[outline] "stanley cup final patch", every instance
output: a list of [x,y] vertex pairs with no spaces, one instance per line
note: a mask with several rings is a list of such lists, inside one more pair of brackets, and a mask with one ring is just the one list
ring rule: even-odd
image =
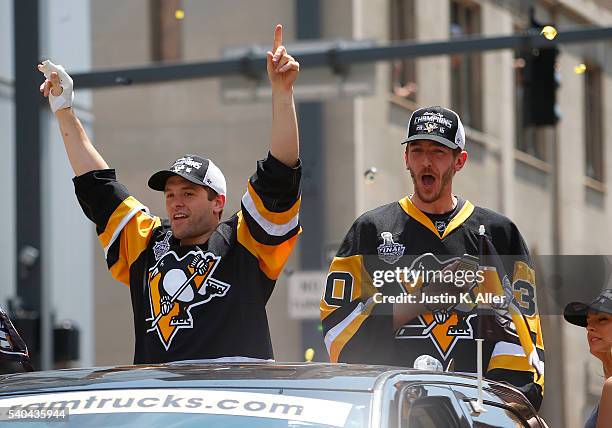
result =
[[169,240],[172,236],[172,231],[167,231],[163,239],[163,240],[156,242],[153,247],[153,251],[156,262],[162,258],[171,248]]
[[395,264],[404,254],[405,246],[399,243],[394,243],[392,233],[388,232],[381,232],[381,237],[384,242],[377,247],[379,260],[380,259],[390,264]]

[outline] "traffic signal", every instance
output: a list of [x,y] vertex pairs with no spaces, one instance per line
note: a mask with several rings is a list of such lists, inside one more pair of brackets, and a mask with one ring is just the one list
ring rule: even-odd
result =
[[559,81],[557,69],[557,59],[559,52],[556,47],[545,47],[547,48],[534,49],[526,53],[525,58],[524,77],[523,81],[525,90],[524,103],[525,121],[526,125],[533,125],[537,126],[546,125],[555,125],[560,118],[559,108],[557,102],[556,92],[559,85]]

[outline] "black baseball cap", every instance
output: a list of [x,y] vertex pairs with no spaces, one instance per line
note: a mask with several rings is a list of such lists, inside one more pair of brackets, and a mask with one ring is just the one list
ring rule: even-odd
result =
[[460,148],[465,149],[465,131],[462,123],[458,115],[452,110],[439,106],[432,106],[419,109],[413,112],[410,118],[407,129],[407,134],[402,144],[417,140],[431,140],[444,145],[452,149]]
[[179,176],[193,183],[209,187],[219,194],[226,195],[226,181],[222,172],[211,160],[194,155],[187,154],[176,160],[172,166],[166,170],[161,170],[152,175],[148,181],[148,186],[153,189],[159,191],[164,191],[167,179],[172,176]]
[[587,326],[586,316],[589,311],[602,312],[612,314],[612,289],[605,289],[602,293],[593,300],[589,305],[581,302],[572,302],[565,306],[564,317],[569,323],[583,327]]

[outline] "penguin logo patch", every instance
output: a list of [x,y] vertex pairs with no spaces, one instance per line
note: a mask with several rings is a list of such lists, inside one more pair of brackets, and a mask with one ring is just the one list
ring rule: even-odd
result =
[[425,123],[425,128],[426,132],[431,133],[432,133],[440,127],[435,123],[428,122],[430,123]]
[[[413,339],[430,340],[443,360],[447,360],[459,340],[474,339],[474,329],[471,322],[476,316],[474,303],[458,303],[446,309],[441,309],[422,314],[399,328],[396,332],[395,339]],[[443,261],[439,259],[432,253],[426,253],[417,257],[408,269],[409,272],[424,271],[440,271],[461,258],[453,257]],[[465,291],[470,293],[472,300],[475,296],[473,292],[475,286],[473,285]],[[408,281],[413,281],[409,275]],[[424,291],[430,285],[425,285]],[[405,292],[409,291],[404,287]]]
[[148,272],[149,299],[151,315],[146,320],[148,327],[147,333],[156,331],[166,350],[170,348],[173,339],[179,330],[193,328],[193,316],[190,309],[209,302],[214,298],[223,298],[227,293],[231,285],[215,279],[213,275],[222,258],[210,252],[191,251],[184,256],[179,258],[173,250],[164,254]]

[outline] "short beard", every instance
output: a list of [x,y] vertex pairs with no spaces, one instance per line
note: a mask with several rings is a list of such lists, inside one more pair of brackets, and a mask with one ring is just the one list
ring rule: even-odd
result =
[[171,224],[171,228],[172,232],[174,238],[180,241],[186,239],[190,239],[194,238],[203,234],[207,231],[204,225],[200,224],[201,225],[192,224],[187,227],[182,227],[178,232]]
[[172,237],[180,241],[182,239],[189,237],[189,235],[190,231],[188,229],[184,229],[183,228],[182,233],[177,232],[175,228],[171,225]]
[[454,170],[452,165],[441,175],[441,184],[438,192],[431,196],[427,196],[422,194],[418,185],[418,180],[415,176],[411,169],[410,174],[412,178],[413,182],[414,189],[419,199],[423,202],[427,203],[431,203],[435,202],[440,199],[442,192],[448,183],[451,183],[454,175]]
[[180,241],[180,240],[184,238],[184,236],[178,234],[174,228],[172,227],[171,226],[172,236],[172,237]]

